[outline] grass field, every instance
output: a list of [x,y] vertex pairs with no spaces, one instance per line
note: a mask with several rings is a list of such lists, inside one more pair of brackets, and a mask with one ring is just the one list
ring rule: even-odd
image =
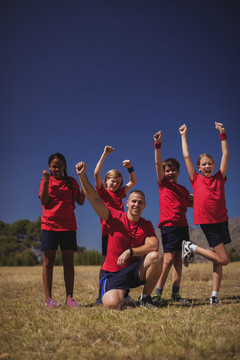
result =
[[[206,360],[211,359],[240,359],[240,263],[232,263],[224,268],[224,272],[220,295],[221,307],[212,307],[208,305],[212,282],[212,264],[191,264],[188,268],[184,268],[181,286],[181,295],[192,300],[191,305],[183,307],[171,304],[168,300],[171,294],[171,283],[168,279],[164,292],[162,306],[156,311],[150,311],[139,307],[135,308],[129,307],[119,311],[106,309],[101,306],[92,306],[97,294],[97,282],[99,267],[75,267],[75,290],[74,297],[81,304],[81,308],[67,308],[63,305],[57,309],[49,309],[44,306],[44,300],[41,275],[41,267],[0,268],[0,359],[28,360],[33,359],[67,359],[95,360],[104,359],[129,360],[202,359]],[[62,267],[54,267],[53,298],[64,304],[64,288]],[[133,298],[138,299],[141,288],[130,291]]]

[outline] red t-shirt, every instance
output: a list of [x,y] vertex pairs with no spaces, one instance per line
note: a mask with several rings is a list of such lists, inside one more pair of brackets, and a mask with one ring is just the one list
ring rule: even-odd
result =
[[170,181],[164,176],[163,180],[158,184],[159,190],[160,217],[158,227],[160,228],[164,226],[188,226],[187,218],[186,217],[187,207],[192,206],[191,202],[189,199],[190,192],[183,186]]
[[126,250],[130,248],[134,248],[142,246],[145,242],[146,237],[156,236],[155,231],[151,222],[141,218],[139,222],[130,221],[127,217],[127,213],[120,211],[114,209],[109,207],[109,216],[108,220],[109,230],[108,246],[106,259],[102,267],[103,270],[107,271],[114,272],[126,267],[139,260],[139,257],[130,257],[124,265],[118,266],[117,261],[118,257]]
[[194,196],[194,224],[208,224],[224,222],[228,220],[225,197],[224,185],[227,179],[223,177],[220,169],[215,175],[210,178],[207,178],[204,176],[195,172],[194,175],[193,180],[190,179],[193,188]]
[[[72,183],[73,187],[72,189],[67,188],[67,179],[56,180],[51,175],[49,182],[49,200],[47,206],[42,206],[41,229],[49,231],[75,231],[77,228],[76,220],[74,211],[75,207],[75,201],[78,195],[79,191],[79,185],[73,177],[68,177]],[[43,177],[40,185],[39,196],[40,197],[42,191],[43,183]]]
[[[96,188],[97,191],[100,197],[107,206],[113,208],[117,210],[124,211],[124,207],[123,204],[122,199],[126,197],[125,188],[123,187],[119,189],[115,192],[113,192],[104,187],[102,183],[100,189]],[[105,221],[100,219],[101,225],[101,230],[102,236],[107,236],[108,234],[108,225]]]

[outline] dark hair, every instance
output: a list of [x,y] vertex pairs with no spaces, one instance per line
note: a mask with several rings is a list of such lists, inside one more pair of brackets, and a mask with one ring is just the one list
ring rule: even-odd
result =
[[49,167],[51,163],[54,159],[58,159],[63,162],[65,166],[64,173],[64,177],[67,181],[67,184],[68,188],[72,189],[73,186],[72,183],[67,174],[67,165],[65,157],[60,153],[55,153],[51,155],[48,160],[48,163]]
[[178,162],[179,161],[173,158],[169,158],[165,160],[162,164],[164,171],[165,169],[165,167],[171,165],[175,165],[178,171],[180,170],[180,163]]

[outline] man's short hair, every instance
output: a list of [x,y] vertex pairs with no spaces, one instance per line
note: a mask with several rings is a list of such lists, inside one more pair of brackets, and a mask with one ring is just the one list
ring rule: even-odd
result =
[[145,201],[145,195],[143,191],[139,190],[134,190],[130,191],[128,198],[129,200],[130,195],[133,193],[137,193],[141,195],[144,199],[144,203]]

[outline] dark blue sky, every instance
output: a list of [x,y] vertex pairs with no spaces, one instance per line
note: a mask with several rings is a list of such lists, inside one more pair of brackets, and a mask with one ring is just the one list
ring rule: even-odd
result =
[[[146,193],[147,207],[142,215],[157,226],[159,215],[158,193],[154,161],[153,134],[159,130],[163,133],[162,158],[175,157],[182,163],[179,182],[192,191],[181,152],[181,141],[178,129],[184,121],[188,127],[188,138],[191,155],[194,163],[200,153],[209,152],[215,158],[217,170],[220,164],[221,150],[218,132],[214,128],[214,121],[224,122],[228,136],[230,153],[226,195],[229,217],[240,216],[239,174],[240,94],[240,21],[239,1],[204,0],[134,1],[77,1],[3,0],[0,4],[0,12],[1,132],[0,146],[1,154],[1,192],[0,219],[7,223],[26,218],[35,221],[42,212],[38,194],[42,171],[46,167],[49,155],[58,151],[65,155],[68,165],[68,173],[76,178],[74,165],[82,160],[87,162],[89,179],[93,182],[93,171],[105,145],[112,145],[116,149],[105,161],[102,176],[112,167],[122,171],[125,183],[128,179],[127,171],[122,166],[122,160],[130,159],[134,166],[138,181],[137,187]],[[87,200],[83,207],[76,207],[79,245],[100,250],[101,246],[99,221]],[[192,208],[188,212],[189,225],[193,225]]]

